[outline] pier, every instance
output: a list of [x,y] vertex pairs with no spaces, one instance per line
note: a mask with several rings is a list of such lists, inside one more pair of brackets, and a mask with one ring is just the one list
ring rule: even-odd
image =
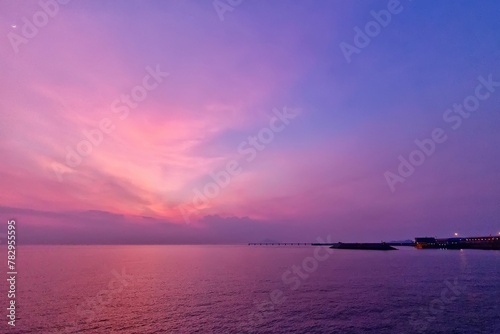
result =
[[[289,242],[283,243],[277,242],[271,243],[267,243],[263,242],[261,243],[248,243],[249,246],[308,246],[315,245],[315,244],[309,243],[293,243]],[[321,245],[319,244],[317,244],[317,245]]]

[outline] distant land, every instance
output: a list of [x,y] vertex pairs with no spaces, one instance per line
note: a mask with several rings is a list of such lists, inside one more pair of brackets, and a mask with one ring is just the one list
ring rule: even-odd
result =
[[376,243],[346,243],[342,242],[334,243],[326,243],[292,242],[279,242],[275,240],[268,239],[255,243],[249,243],[249,245],[260,246],[295,246],[293,245],[328,246],[337,249],[353,249],[376,250],[393,250],[392,246],[411,246],[420,249],[470,249],[493,250],[500,250],[500,234],[495,236],[463,237],[442,238],[428,237],[416,237],[414,241],[410,239]]

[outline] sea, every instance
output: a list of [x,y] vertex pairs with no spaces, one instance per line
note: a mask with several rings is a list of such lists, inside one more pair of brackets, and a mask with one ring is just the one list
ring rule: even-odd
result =
[[[496,333],[500,333],[500,251],[416,249],[411,247],[401,247],[396,251],[331,250],[326,247],[303,246],[195,245],[31,246],[18,246],[15,303],[15,327],[7,324],[8,304],[7,291],[2,292],[3,323],[0,327],[2,333],[252,333]],[[8,288],[4,281],[3,290]]]

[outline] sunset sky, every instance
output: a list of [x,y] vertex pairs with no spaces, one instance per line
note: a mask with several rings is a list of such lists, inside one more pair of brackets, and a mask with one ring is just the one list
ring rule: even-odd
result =
[[[486,235],[500,232],[500,39],[500,2],[402,0],[388,23],[347,61],[340,43],[355,46],[355,26],[361,29],[392,1],[286,1],[246,0],[220,16],[212,1],[75,1],[46,7],[53,15],[35,14],[43,10],[38,1],[0,0],[0,155],[0,217],[18,219],[19,242],[38,243],[225,243],[272,240],[308,242],[331,235],[333,241],[374,241],[412,238],[417,236]],[[412,174],[391,188],[386,179],[387,171],[398,175],[399,155],[406,159],[418,148],[414,141],[430,138],[437,127],[445,138]],[[213,180],[209,173],[225,173],[230,163],[238,172],[212,198],[193,200]],[[446,112],[476,94],[474,112]],[[88,149],[86,133],[94,136],[90,154],[75,159],[78,149]],[[269,142],[253,149],[249,137],[259,134]],[[23,37],[35,20],[44,23],[32,37]],[[132,93],[144,100],[124,102]],[[287,112],[294,117],[279,119]],[[272,123],[280,131],[269,130]]]

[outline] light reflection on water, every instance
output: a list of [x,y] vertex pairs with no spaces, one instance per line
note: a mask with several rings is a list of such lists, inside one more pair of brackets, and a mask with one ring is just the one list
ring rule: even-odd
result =
[[[295,265],[300,267],[305,259],[313,256],[314,247],[272,247],[246,246],[24,246],[19,248],[17,311],[17,333],[195,333],[229,333],[253,331],[257,333],[381,333],[417,333],[424,327],[435,333],[499,333],[500,295],[500,252],[472,250],[418,250],[403,247],[398,251],[374,251],[336,250],[311,273],[302,272],[297,290],[292,290],[292,284],[283,281],[282,276]],[[431,314],[433,300],[439,299],[447,281],[452,282],[457,278],[464,291],[456,299],[438,308],[437,314]],[[271,291],[281,290],[283,302],[275,305],[269,302]]]

